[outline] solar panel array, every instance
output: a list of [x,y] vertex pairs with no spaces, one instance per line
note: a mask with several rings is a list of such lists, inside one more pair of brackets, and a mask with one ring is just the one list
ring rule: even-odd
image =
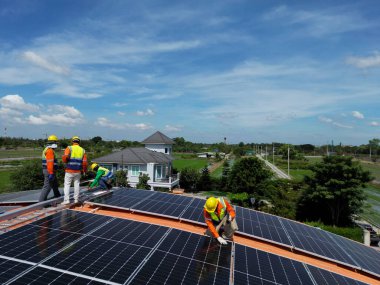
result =
[[[358,269],[380,276],[380,253],[375,250],[364,245],[319,229],[286,219],[261,212],[237,206],[236,209],[237,216],[238,232],[243,235],[260,239],[298,250],[337,262]],[[115,191],[101,200],[94,199],[90,202],[100,205],[114,207],[164,216],[204,225],[203,208],[205,200],[198,198],[193,198],[164,193],[145,190],[120,189]]]
[[224,247],[217,245],[208,237],[150,224],[69,210],[66,210],[0,235],[0,284],[144,284],[148,283],[173,284],[178,280],[184,284],[229,284],[231,273],[229,263],[231,259],[231,245]]

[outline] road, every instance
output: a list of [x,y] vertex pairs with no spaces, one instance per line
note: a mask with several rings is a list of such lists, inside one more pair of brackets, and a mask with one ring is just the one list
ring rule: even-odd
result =
[[274,172],[277,177],[285,179],[290,179],[292,178],[280,169],[278,168],[273,164],[268,161],[263,159],[261,155],[255,155],[260,159]]

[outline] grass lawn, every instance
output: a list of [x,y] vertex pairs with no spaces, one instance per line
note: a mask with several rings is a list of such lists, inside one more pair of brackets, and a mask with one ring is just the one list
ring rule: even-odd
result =
[[375,177],[375,179],[380,181],[380,164],[369,163],[361,161],[361,164],[364,170],[370,171],[373,177]]
[[0,159],[5,158],[10,158],[29,157],[40,157],[43,149],[41,148],[42,149],[35,148],[37,149],[25,149],[19,148],[21,149],[13,150],[15,149],[9,150],[0,150]]
[[192,168],[197,170],[201,170],[202,169],[209,164],[207,159],[198,158],[196,159],[175,159],[173,162],[173,167],[180,171],[185,168]]
[[380,226],[380,186],[371,184],[366,188],[365,187],[365,192],[367,196],[367,199],[363,208],[363,213],[359,215],[361,216],[368,221]]
[[0,171],[0,193],[6,192],[6,190],[9,190],[10,184],[10,178],[12,171],[8,170],[6,171]]

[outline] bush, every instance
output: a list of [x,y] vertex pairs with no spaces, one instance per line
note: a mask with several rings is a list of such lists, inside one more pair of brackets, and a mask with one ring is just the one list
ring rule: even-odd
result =
[[150,190],[151,188],[149,184],[148,185],[149,178],[150,180],[149,175],[145,174],[140,174],[139,179],[139,181],[136,186],[136,189],[141,189]]
[[242,193],[235,193],[237,194],[232,193],[228,193],[227,196],[228,198],[231,202],[233,204],[244,207],[249,207],[250,205],[249,199],[250,197],[248,193],[244,192]]
[[118,170],[120,171],[116,171],[115,176],[115,182],[116,186],[121,187],[130,187],[127,176],[128,172],[123,170]]
[[317,222],[307,222],[305,223],[311,226],[320,228],[323,230],[342,236],[361,243],[363,242],[363,231],[360,227],[354,226],[356,227],[337,227],[325,225],[323,223]]
[[200,173],[196,170],[192,168],[185,168],[181,171],[180,180],[180,184],[181,188],[185,189],[185,192],[195,192],[197,191],[197,187],[200,177]]

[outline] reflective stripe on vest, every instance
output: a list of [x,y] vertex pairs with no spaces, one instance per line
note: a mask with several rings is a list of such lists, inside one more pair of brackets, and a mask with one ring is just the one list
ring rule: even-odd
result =
[[[48,147],[47,147],[43,150],[42,155],[42,167],[43,169],[47,169],[47,168],[46,151],[50,148]],[[58,163],[54,152],[54,170],[58,169]]]
[[102,178],[106,178],[105,177],[109,179],[110,178],[113,176],[111,171],[106,168],[102,167],[99,167],[98,171],[99,170],[104,171],[104,175],[103,173]]
[[66,168],[72,170],[82,170],[82,166],[84,154],[85,152],[83,148],[78,145],[74,145],[72,146],[68,146],[70,150],[70,157],[68,163],[66,164]]
[[221,203],[223,207],[222,208],[220,212],[219,218],[218,216],[215,212],[209,213],[212,219],[213,220],[217,222],[221,221],[224,218],[226,210],[226,206],[223,198],[218,198],[219,203]]

